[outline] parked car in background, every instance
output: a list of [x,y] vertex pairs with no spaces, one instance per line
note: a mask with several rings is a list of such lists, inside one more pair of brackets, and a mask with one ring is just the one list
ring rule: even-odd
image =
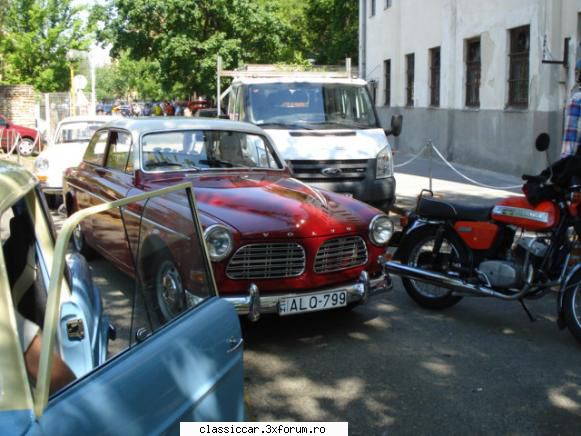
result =
[[20,136],[20,139],[18,143],[18,152],[23,156],[29,156],[34,152],[37,145],[40,141],[39,133],[37,130],[15,124],[6,119],[4,116],[0,115],[0,144],[3,150],[7,152],[14,145],[14,141]]
[[[212,263],[220,295],[235,306],[240,314],[249,314],[255,319],[260,313],[274,313],[282,316],[306,312],[354,306],[365,301],[371,293],[382,291],[389,287],[382,270],[383,257],[394,227],[386,214],[366,204],[339,194],[315,189],[295,179],[263,130],[248,123],[196,118],[118,119],[99,129],[93,137],[79,167],[66,170],[64,196],[68,214],[94,205],[186,181],[193,183],[205,240]],[[135,259],[131,254],[136,250],[122,238],[135,224],[136,210],[94,219],[83,224],[75,234],[74,243],[78,251],[89,254],[94,249],[129,275],[134,261],[150,283],[150,300],[156,304],[160,319],[172,318],[190,300],[189,290],[197,288],[195,271],[190,268],[188,250],[170,250],[159,239],[159,235],[170,238],[169,226],[186,226],[189,218],[182,212],[189,206],[187,197],[175,195],[165,201],[150,201],[148,223],[152,228],[144,246],[160,247],[164,255],[158,258]]]
[[[3,249],[0,256],[0,434],[44,434],[67,435],[90,434],[178,434],[181,421],[239,421],[244,419],[242,344],[239,320],[231,305],[217,297],[211,269],[200,230],[190,184],[185,184],[112,203],[104,202],[98,208],[88,209],[66,220],[55,243],[53,231],[35,177],[20,166],[0,161],[0,206]],[[183,195],[189,198],[190,225],[182,239],[191,255],[189,267],[196,272],[196,280],[202,289],[175,319],[162,325],[153,325],[142,309],[140,281],[129,282],[127,287],[104,291],[94,286],[89,266],[79,253],[68,255],[67,268],[64,272],[64,264],[69,238],[78,224],[123,208],[134,209],[137,203],[158,200],[167,195]],[[140,223],[148,223],[148,208],[141,208]],[[148,229],[138,227],[133,229],[145,237]],[[155,250],[147,246],[147,255],[156,256]],[[30,346],[21,344],[28,339],[32,341]],[[167,244],[177,243],[175,238]]]
[[33,171],[41,183],[41,187],[47,198],[49,207],[55,207],[62,202],[62,193],[63,173],[67,168],[78,165],[81,161],[90,139],[95,131],[100,127],[112,119],[107,116],[74,116],[65,118],[59,122],[54,135],[47,148],[35,159]]

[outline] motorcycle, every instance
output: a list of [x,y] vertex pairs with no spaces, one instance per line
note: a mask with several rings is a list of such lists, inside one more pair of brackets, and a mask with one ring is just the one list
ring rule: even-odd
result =
[[[581,343],[581,264],[576,254],[580,246],[581,226],[581,155],[562,158],[538,175],[523,175],[525,196],[511,196],[489,207],[473,207],[434,198],[431,191],[423,190],[419,196],[415,211],[402,215],[402,231],[393,235],[390,245],[398,247],[392,260],[385,262],[384,269],[388,273],[400,276],[407,293],[418,305],[431,309],[444,309],[455,305],[465,296],[490,297],[519,302],[530,319],[534,320],[524,301],[528,299],[538,299],[553,289],[558,290],[558,324],[561,329],[567,327],[576,339]],[[551,139],[544,132],[536,140],[536,149],[545,153]]]

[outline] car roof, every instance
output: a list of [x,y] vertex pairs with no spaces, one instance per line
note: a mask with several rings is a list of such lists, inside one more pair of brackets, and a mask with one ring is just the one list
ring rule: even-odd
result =
[[0,161],[0,213],[2,213],[36,186],[37,182],[36,178],[27,170],[23,167],[14,163],[6,161]]
[[219,119],[204,118],[182,117],[141,117],[137,118],[113,118],[107,127],[124,129],[129,130],[138,135],[142,133],[157,131],[190,130],[190,129],[203,130],[230,130],[266,136],[266,133],[261,128],[249,123]]
[[336,78],[326,78],[318,77],[314,78],[300,77],[245,77],[238,77],[232,83],[233,85],[238,84],[246,84],[244,85],[257,84],[292,83],[328,84],[337,84],[357,86],[364,86],[368,83],[362,79]]
[[95,121],[108,122],[112,120],[111,116],[101,115],[95,115],[93,116],[71,116],[63,118],[59,123],[59,125],[61,124],[77,122],[91,122]]

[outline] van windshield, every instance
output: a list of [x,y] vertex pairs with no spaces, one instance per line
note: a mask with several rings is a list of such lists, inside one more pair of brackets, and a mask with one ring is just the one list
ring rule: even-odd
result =
[[309,129],[366,128],[377,128],[377,122],[367,90],[364,86],[335,83],[274,83],[250,85],[248,89],[248,112],[249,120],[255,124],[269,128],[292,129],[300,128]]

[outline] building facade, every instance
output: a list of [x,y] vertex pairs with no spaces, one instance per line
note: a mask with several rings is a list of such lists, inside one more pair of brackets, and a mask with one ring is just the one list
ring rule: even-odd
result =
[[362,77],[370,81],[378,113],[385,126],[393,113],[404,114],[404,130],[394,145],[403,152],[416,153],[431,139],[447,158],[456,162],[517,174],[540,170],[546,166],[546,159],[534,150],[534,140],[541,131],[551,135],[551,158],[556,159],[560,152],[564,105],[574,84],[574,69],[576,60],[581,58],[581,0],[489,0],[485,3],[469,0],[360,0],[360,69]]

